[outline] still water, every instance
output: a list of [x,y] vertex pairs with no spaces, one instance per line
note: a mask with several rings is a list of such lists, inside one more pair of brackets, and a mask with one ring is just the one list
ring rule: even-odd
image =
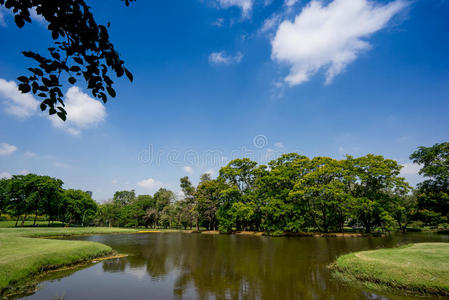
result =
[[316,238],[308,237],[267,237],[170,233],[149,233],[145,234],[101,235],[75,238],[79,240],[97,241],[109,245],[118,252],[130,254],[125,258],[103,261],[75,271],[54,273],[42,280],[39,290],[26,299],[198,299],[396,299],[411,299],[402,295],[384,294],[377,294],[371,291],[344,285],[332,278],[327,266],[340,255],[348,252],[386,247],[391,247],[414,242],[449,242],[449,236],[443,235],[420,233],[399,234],[391,237]]

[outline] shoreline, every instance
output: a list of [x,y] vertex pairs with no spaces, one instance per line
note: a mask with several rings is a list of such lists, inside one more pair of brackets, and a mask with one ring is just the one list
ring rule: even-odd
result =
[[449,297],[449,243],[416,243],[394,248],[387,248],[355,252],[340,256],[336,261],[329,266],[333,277],[349,285],[356,285],[376,291],[387,291],[395,293],[399,292],[411,295],[425,296],[428,295]]
[[0,296],[3,296],[13,290],[20,289],[34,284],[41,274],[45,274],[52,270],[60,270],[66,267],[85,264],[110,258],[119,258],[112,248],[104,244],[96,242],[61,239],[73,236],[101,234],[133,233],[137,230],[116,228],[50,228],[12,229],[4,228],[0,230],[0,244],[2,247],[0,254]]
[[42,268],[38,273],[33,273],[28,275],[17,282],[13,283],[9,286],[0,291],[0,295],[1,297],[24,296],[33,294],[39,290],[38,286],[41,281],[43,277],[47,276],[53,273],[63,272],[75,270],[95,264],[105,260],[123,258],[129,256],[126,254],[119,254],[112,250],[111,252],[99,255],[94,257],[82,259],[69,264],[55,265]]
[[254,231],[235,231],[227,233],[216,230],[202,230],[198,231],[194,230],[172,229],[147,229],[135,232],[140,234],[149,233],[178,233],[193,234],[216,235],[228,235],[251,236],[258,236],[281,237],[315,237],[313,238],[322,237],[357,237],[374,236],[383,235],[380,233],[372,233],[368,234],[355,232],[344,232],[346,233],[336,232],[325,233],[315,232],[305,232],[291,233],[273,234],[268,232]]

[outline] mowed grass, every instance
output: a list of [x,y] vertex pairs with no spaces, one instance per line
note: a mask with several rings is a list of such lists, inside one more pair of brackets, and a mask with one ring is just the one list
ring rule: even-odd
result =
[[[49,225],[51,226],[48,226],[48,221],[36,221],[36,225],[46,227],[63,227],[63,223],[61,222],[54,222]],[[15,227],[15,225],[16,221],[0,221],[0,228],[10,228]],[[34,221],[25,221],[24,223],[24,227],[34,227]],[[19,221],[17,226],[21,226],[21,222],[23,221]]]
[[47,270],[84,261],[108,254],[113,251],[110,247],[100,243],[85,241],[76,241],[52,239],[38,238],[39,237],[58,237],[76,235],[96,234],[119,233],[127,233],[136,232],[132,229],[108,228],[91,227],[85,228],[0,228],[0,292],[11,285],[25,281],[32,275]]
[[380,290],[385,289],[400,289],[412,293],[442,295],[449,296],[449,243],[418,243],[391,249],[383,249],[358,252],[340,256],[333,267],[336,277],[348,282],[358,282],[369,288]]

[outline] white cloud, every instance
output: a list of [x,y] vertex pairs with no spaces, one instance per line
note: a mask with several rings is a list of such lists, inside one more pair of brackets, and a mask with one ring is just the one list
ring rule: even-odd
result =
[[347,65],[356,59],[359,53],[370,48],[370,44],[364,39],[385,27],[391,18],[408,5],[404,0],[396,0],[385,5],[379,4],[366,0],[334,0],[326,6],[320,1],[313,0],[297,15],[293,22],[285,20],[280,24],[272,41],[272,59],[281,62],[287,63],[290,67],[290,73],[283,79],[290,85],[296,85],[307,81],[321,69],[326,69],[326,83],[330,83],[334,77],[344,71]]
[[82,129],[97,125],[105,119],[106,115],[106,111],[104,106],[101,102],[94,99],[85,94],[77,87],[72,87],[67,90],[64,101],[67,114],[67,119],[65,123],[56,115],[49,116],[50,119],[54,127],[64,129],[72,135],[79,135]]
[[2,178],[6,178],[8,179],[12,177],[12,175],[10,173],[6,172],[1,172],[0,175],[0,179]]
[[36,10],[37,9],[33,7],[30,11],[30,15],[31,19],[40,23],[43,24],[47,23],[45,19],[42,15],[38,15]]
[[60,168],[68,168],[72,167],[68,164],[56,161],[55,163],[54,161],[54,166]]
[[283,143],[279,142],[277,142],[273,145],[278,148],[283,149],[284,147]]
[[0,25],[1,27],[5,27],[7,26],[5,20],[4,21],[4,16],[5,12],[3,11],[3,7],[0,7]]
[[183,169],[186,173],[193,174],[194,172],[193,168],[190,166],[184,166]]
[[209,169],[204,172],[207,174],[208,174],[212,177],[215,173],[216,172],[212,169]]
[[228,8],[232,6],[236,6],[240,8],[242,11],[242,16],[245,17],[249,17],[251,11],[253,6],[253,0],[218,0],[219,5],[223,8]]
[[221,52],[214,52],[209,55],[209,62],[212,64],[225,64],[238,63],[242,61],[243,55],[240,51],[234,56],[228,54],[224,51],[219,51]]
[[36,155],[36,153],[32,152],[25,152],[23,155],[26,157],[35,157]]
[[411,163],[403,163],[402,165],[403,167],[400,172],[402,176],[407,175],[417,175],[421,167],[419,164]]
[[114,179],[110,182],[115,185],[116,184],[118,183],[118,180]]
[[0,96],[4,97],[5,111],[8,113],[16,116],[22,118],[27,118],[36,113],[39,105],[39,103],[32,95],[28,93],[24,94],[18,90],[17,84],[13,81],[7,81],[0,78]]
[[218,27],[222,27],[224,24],[224,18],[218,18],[215,22],[211,23],[215,26]]
[[17,150],[17,148],[16,146],[5,143],[0,143],[0,155],[9,155],[11,154]]
[[149,179],[145,179],[138,182],[137,185],[143,188],[150,189],[156,189],[161,187],[162,185],[163,184],[159,181],[152,178],[147,178]]
[[261,29],[259,31],[261,34],[266,33],[270,31],[277,26],[278,26],[282,19],[282,14],[280,14],[274,13],[274,14],[269,17],[270,18],[265,19]]
[[290,7],[295,5],[299,0],[285,0],[284,3],[285,6]]

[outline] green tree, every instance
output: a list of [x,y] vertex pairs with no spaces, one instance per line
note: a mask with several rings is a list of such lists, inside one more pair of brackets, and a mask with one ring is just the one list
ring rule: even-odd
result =
[[348,156],[346,160],[347,166],[356,179],[347,183],[352,196],[352,211],[355,218],[363,224],[366,232],[371,232],[373,227],[382,223],[381,214],[385,212],[389,213],[388,204],[390,199],[389,193],[407,194],[411,187],[399,175],[402,167],[395,161],[390,159],[386,159],[382,156],[378,155],[369,154],[365,156],[357,158]]
[[134,201],[135,197],[136,197],[135,192],[134,190],[128,191],[124,190],[126,191],[116,191],[113,197],[113,203],[118,206],[121,207],[126,205]]
[[346,189],[345,182],[349,171],[344,168],[344,163],[327,157],[317,157],[312,160],[310,164],[311,170],[298,180],[290,195],[298,201],[303,203],[301,204],[307,218],[307,222],[319,231],[327,232],[331,229],[343,232],[344,223],[347,217],[349,206],[348,200],[350,199],[350,195]]
[[174,193],[173,192],[169,190],[164,188],[160,188],[153,196],[155,203],[155,208],[157,212],[157,221],[155,221],[161,225],[162,217],[164,213],[164,208],[169,205],[174,201],[175,197]]
[[88,193],[80,190],[69,189],[64,191],[63,196],[64,205],[65,211],[65,221],[70,224],[78,224],[82,226],[90,223],[93,219],[98,209],[98,205],[91,197]]
[[210,230],[216,230],[218,227],[217,217],[217,213],[220,203],[221,192],[227,187],[222,180],[211,180],[209,176],[207,180],[203,179],[198,186],[195,193],[196,207],[200,219],[204,222],[206,227]]
[[0,218],[2,214],[6,209],[9,203],[8,188],[9,183],[9,179],[5,178],[0,178]]
[[430,147],[419,147],[409,158],[415,163],[421,165],[419,173],[427,179],[420,183],[419,182],[417,189],[417,194],[418,208],[423,219],[429,223],[430,220],[436,218],[430,216],[436,214],[440,216],[440,220],[435,222],[447,222],[449,215],[449,142],[437,144]]
[[256,181],[256,192],[260,205],[263,218],[262,223],[262,228],[266,231],[279,233],[286,231],[295,232],[304,230],[304,211],[301,205],[295,198],[288,195],[293,189],[297,181],[307,173],[310,167],[310,160],[305,156],[294,153],[290,153],[282,155],[278,158],[269,162],[269,171],[260,169],[260,175]]

